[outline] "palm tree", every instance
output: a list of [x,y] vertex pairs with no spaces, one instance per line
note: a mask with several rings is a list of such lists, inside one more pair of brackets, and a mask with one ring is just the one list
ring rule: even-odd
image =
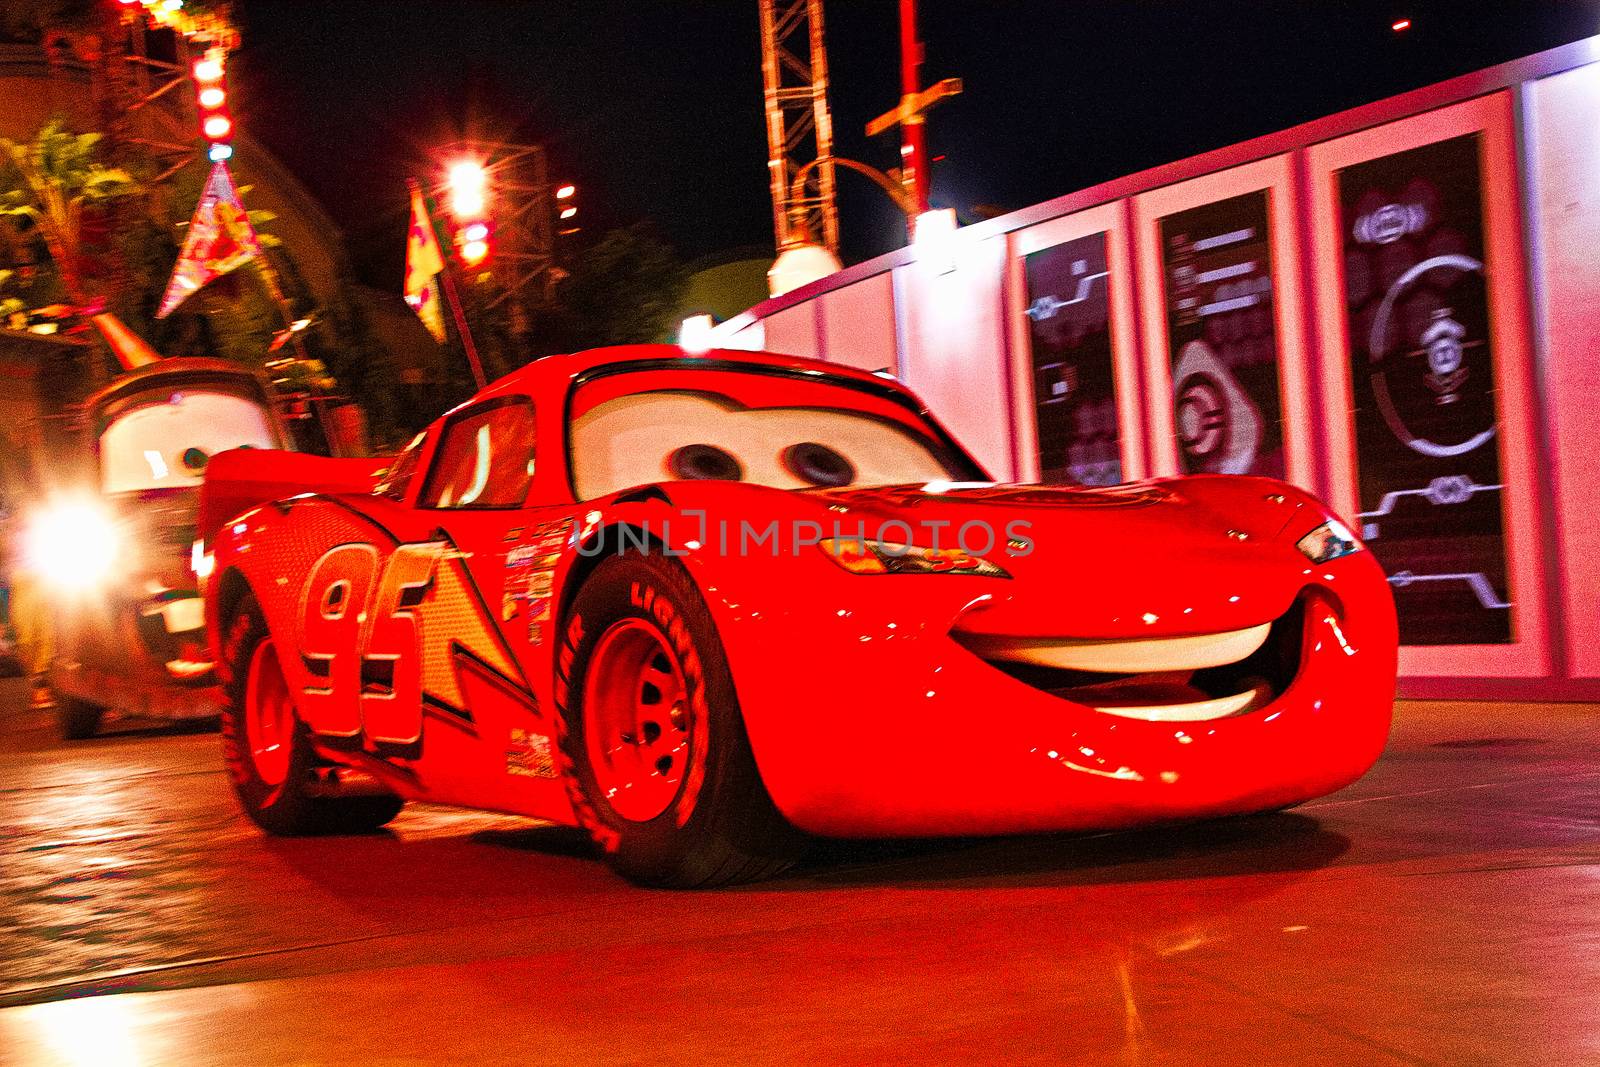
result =
[[138,195],[142,190],[127,171],[103,165],[97,158],[98,133],[74,134],[52,120],[27,145],[0,138],[0,208],[0,217],[6,218],[23,238],[34,231],[43,241],[69,300],[80,308],[89,304],[93,296],[86,286],[84,267],[89,250],[84,226],[86,210],[105,207],[119,198]]

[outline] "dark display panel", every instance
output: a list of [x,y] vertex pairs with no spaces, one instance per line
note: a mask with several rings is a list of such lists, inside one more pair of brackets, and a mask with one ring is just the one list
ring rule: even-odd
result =
[[1412,645],[1505,644],[1513,640],[1505,549],[1495,395],[1495,371],[1487,301],[1479,137],[1474,133],[1344,168],[1338,174],[1345,276],[1361,533],[1385,569],[1395,590],[1402,643]]
[[1123,481],[1112,344],[1109,323],[1109,279],[1105,232],[1075,239],[1025,256],[1040,481],[1110,486]]
[[1285,472],[1272,273],[1268,193],[1262,190],[1183,211],[1160,219],[1176,428],[1184,472],[1246,473],[1283,477]]

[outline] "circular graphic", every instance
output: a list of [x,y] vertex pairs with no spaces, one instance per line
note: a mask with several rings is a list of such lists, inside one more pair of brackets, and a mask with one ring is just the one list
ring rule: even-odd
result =
[[1483,263],[1470,255],[1451,253],[1429,257],[1405,270],[1388,288],[1373,317],[1368,346],[1374,400],[1387,426],[1397,439],[1416,452],[1439,459],[1471,453],[1493,437],[1495,428]]
[[1195,373],[1182,380],[1178,385],[1177,418],[1179,439],[1185,451],[1200,461],[1208,459],[1223,447],[1227,438],[1228,420],[1223,386],[1208,374]]
[[1232,474],[1251,473],[1257,459],[1262,439],[1262,421],[1259,411],[1216,351],[1204,341],[1192,341],[1182,347],[1174,372],[1176,428],[1187,471]]

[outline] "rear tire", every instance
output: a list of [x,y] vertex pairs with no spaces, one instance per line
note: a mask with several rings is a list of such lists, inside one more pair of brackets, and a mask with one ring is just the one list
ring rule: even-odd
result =
[[94,736],[100,727],[105,711],[104,707],[79,698],[59,695],[57,699],[57,716],[63,738],[67,740],[85,740]]
[[644,886],[704,888],[770,878],[794,864],[807,840],[779,814],[762,782],[747,737],[728,665],[709,612],[689,575],[674,560],[631,552],[601,562],[579,592],[566,619],[557,675],[558,747],[575,812],[621,875]]
[[229,623],[224,649],[225,701],[220,721],[224,755],[231,784],[247,815],[264,830],[277,836],[296,836],[370,833],[391,821],[404,806],[404,799],[391,795],[340,797],[312,796],[309,791],[313,771],[319,764],[306,727],[298,718],[264,617],[253,595],[246,593]]

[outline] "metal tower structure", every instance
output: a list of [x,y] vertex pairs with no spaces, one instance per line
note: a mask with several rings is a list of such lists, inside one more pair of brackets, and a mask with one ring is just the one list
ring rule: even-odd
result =
[[[828,78],[822,0],[760,0],[764,92],[775,239],[780,250],[804,242],[820,243],[836,254],[839,239],[832,141],[832,121],[827,99]],[[809,183],[794,183],[795,175],[804,168],[815,171],[814,193]]]

